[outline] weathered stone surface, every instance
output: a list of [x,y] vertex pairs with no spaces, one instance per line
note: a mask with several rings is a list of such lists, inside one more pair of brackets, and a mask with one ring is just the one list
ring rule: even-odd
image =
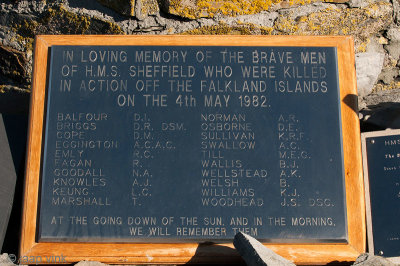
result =
[[384,46],[384,47],[388,52],[390,57],[395,60],[399,60],[400,58],[400,41],[391,41],[390,44]]
[[241,24],[251,24],[265,27],[269,27],[272,28],[276,19],[278,18],[278,13],[276,12],[262,12],[257,14],[251,15],[243,15],[235,17],[230,17],[223,19],[226,24],[231,26]]
[[235,236],[233,243],[235,247],[239,253],[245,261],[248,266],[260,266],[264,265],[273,266],[295,266],[295,264],[273,252],[273,251],[264,246],[258,241],[254,238],[244,233],[238,232]]
[[362,266],[395,266],[397,265],[388,260],[384,258],[379,256],[375,256],[367,253],[363,253],[365,254],[360,255],[357,259],[353,265]]
[[112,22],[119,21],[129,20],[129,18],[120,14],[114,10],[109,8],[94,0],[88,1],[72,0],[68,0],[68,2],[64,1],[62,6],[69,12],[77,15],[78,16],[85,16],[91,18],[95,18],[100,20]]
[[334,9],[337,5],[322,3],[313,3],[313,4],[295,7],[293,7],[286,9],[279,10],[279,15],[289,18],[287,19],[293,21],[297,21],[300,19],[308,16],[312,14],[320,12],[324,10]]
[[400,0],[394,0],[392,1],[393,5],[394,21],[398,27],[399,25],[400,27]]
[[194,21],[185,21],[187,22],[163,18],[165,17],[156,17],[156,22],[160,23],[159,24],[159,27],[162,27],[162,31],[159,33],[164,34],[174,34],[181,33],[193,30],[199,27],[199,25],[209,26],[217,24],[218,23],[214,20],[210,19],[199,19],[198,21],[192,20]]
[[223,18],[219,17],[212,19],[203,19],[199,20],[201,27],[196,27],[192,29],[185,31],[185,34],[200,34],[198,35],[207,34],[222,34],[251,35],[270,34],[273,30],[273,26],[274,22],[278,16],[278,12],[262,12],[255,15],[243,15],[235,17],[225,17]]
[[369,41],[366,46],[366,52],[377,53],[385,54],[386,52],[387,51],[383,48],[383,44],[381,42],[381,38],[375,37],[377,36],[372,36],[369,40]]
[[3,2],[0,7],[0,9],[4,9],[3,10],[8,8],[19,14],[21,14],[40,13],[44,11],[46,6],[46,2],[45,1],[37,0],[23,0],[13,1],[8,0],[4,1],[1,2]]
[[[213,17],[217,15],[230,16],[235,16],[253,14],[268,10],[274,6],[287,1],[277,0],[273,1],[269,0],[262,1],[256,0],[245,0],[241,1],[233,0],[214,0],[210,1],[206,0],[164,0],[161,6],[165,12],[175,15],[190,19],[195,19],[205,17]],[[302,1],[297,0],[295,1],[291,1],[292,4],[297,3]]]
[[0,44],[0,85],[7,85],[24,84],[24,87],[27,87],[29,80],[27,79],[28,75],[26,69],[27,61],[25,53],[17,50],[10,47],[4,46]]
[[0,69],[1,73],[12,78],[18,77],[27,73],[25,73],[24,64],[26,63],[26,59],[24,53],[21,52],[12,48],[1,45],[0,46]]
[[386,68],[388,69],[384,69],[379,75],[378,79],[382,81],[383,83],[387,85],[391,84],[394,80],[399,74],[399,69],[397,68]]
[[350,1],[348,0],[329,0],[324,2],[337,3],[347,3]]
[[364,98],[365,103],[368,108],[371,108],[371,106],[376,106],[380,104],[381,103],[400,103],[400,89],[392,89],[394,90],[379,91],[371,94]]
[[159,8],[157,0],[96,0],[100,3],[108,7],[125,16],[131,17],[135,16],[137,18],[141,20],[145,19],[149,15],[155,15],[159,12]]
[[4,253],[0,255],[0,265],[3,266],[13,266],[15,265],[7,253]]
[[392,27],[387,31],[386,36],[387,36],[389,40],[394,41],[400,41],[400,28],[398,27]]
[[161,32],[164,28],[158,21],[156,17],[150,16],[141,21],[138,21],[137,26],[136,32],[155,34],[158,32]]
[[381,78],[384,83],[386,84],[390,84],[394,82],[395,80],[399,75],[400,57],[400,28],[398,27],[391,27],[386,33],[387,38],[391,41],[386,45],[384,47],[388,54],[388,59],[390,60],[388,64],[388,68],[384,70],[381,74]]
[[[349,6],[352,7],[362,7],[363,3],[368,2],[364,0],[350,0],[349,2]],[[369,4],[367,3],[366,3],[367,5]]]
[[124,32],[127,34],[133,34],[137,29],[137,25],[138,25],[136,20],[134,20],[128,19],[130,20],[125,20],[118,23],[118,24],[123,31]]
[[391,4],[383,1],[381,1],[371,4],[364,8],[347,8],[343,5],[339,5],[316,3],[309,5],[280,11],[280,15],[274,27],[276,31],[282,34],[305,35],[351,35],[355,37],[356,51],[361,52],[365,51],[369,38],[389,26],[393,20],[392,15],[393,10]]
[[184,34],[207,35],[269,35],[273,29],[268,27],[259,26],[252,24],[238,24],[230,26],[223,22],[214,25],[208,26],[204,26],[200,28],[197,28],[184,32]]
[[377,2],[376,0],[349,0],[348,3],[350,7],[357,8],[362,8],[366,7],[372,3]]
[[384,58],[384,54],[378,53],[360,53],[356,55],[356,66],[357,80],[358,96],[365,96],[370,94],[375,84],[382,69]]
[[57,5],[50,5],[39,17],[36,17],[27,19],[21,24],[14,28],[14,29],[18,36],[25,36],[31,40],[31,46],[25,48],[28,50],[32,50],[32,44],[34,36],[40,34],[101,34],[99,33],[108,34],[122,34],[123,32],[119,26],[112,21],[108,21],[103,19],[86,15],[82,13],[75,13],[66,5]]
[[138,19],[142,20],[146,18],[149,15],[154,15],[158,13],[159,12],[159,8],[157,0],[136,0],[135,15]]
[[121,14],[128,16],[134,16],[135,14],[135,0],[97,0],[97,1],[106,6],[113,9]]
[[161,8],[167,13],[185,18],[194,19],[203,17],[207,17],[207,14],[202,12],[201,10],[198,10],[196,3],[198,1],[192,0],[175,1],[173,0],[164,0],[161,4]]

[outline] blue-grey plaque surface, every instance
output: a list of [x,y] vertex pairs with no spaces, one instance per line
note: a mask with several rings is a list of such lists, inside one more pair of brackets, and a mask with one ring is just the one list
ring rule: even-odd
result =
[[400,224],[398,220],[400,216],[400,130],[392,130],[388,131],[381,131],[365,133],[363,137],[365,173],[367,182],[366,186],[369,192],[369,199],[367,196],[367,220],[369,229],[368,240],[370,251],[377,255],[381,255],[387,257],[400,257]]
[[347,228],[341,129],[341,118],[336,47],[271,47],[161,46],[53,46],[51,50],[44,138],[38,240],[43,241],[143,242],[218,242],[231,241],[237,231],[241,231],[263,241],[288,242],[347,242]]

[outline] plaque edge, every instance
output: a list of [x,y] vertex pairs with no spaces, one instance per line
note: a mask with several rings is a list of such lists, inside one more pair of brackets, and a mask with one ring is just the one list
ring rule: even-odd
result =
[[[362,150],[363,162],[364,184],[365,190],[366,217],[367,233],[367,238],[368,248],[367,252],[373,255],[375,255],[374,239],[373,234],[373,226],[371,208],[370,190],[369,181],[368,160],[366,142],[368,138],[389,136],[394,135],[400,135],[400,129],[388,129],[386,130],[382,130],[369,132],[365,132],[361,133]],[[394,263],[400,263],[400,256],[396,257],[384,257],[390,260]]]

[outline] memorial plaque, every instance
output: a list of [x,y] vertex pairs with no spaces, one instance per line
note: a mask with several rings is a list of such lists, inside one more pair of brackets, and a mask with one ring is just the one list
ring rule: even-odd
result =
[[370,253],[387,257],[400,257],[400,225],[397,220],[400,214],[400,179],[399,175],[400,167],[400,130],[389,130],[387,131],[382,131],[363,133],[363,137],[364,173],[366,180],[367,196],[366,200],[367,206],[368,243]]
[[[340,122],[339,92],[337,80],[336,49],[331,47],[237,47],[189,46],[181,47],[131,46],[117,47],[95,46],[52,46],[51,52],[43,160],[39,236],[39,240],[129,241],[182,240],[231,240],[239,230],[264,240],[311,241],[347,241],[342,145]],[[330,142],[323,136],[330,135]]]
[[[106,46],[96,41],[90,44],[80,41],[63,43],[45,36],[47,84],[40,85],[40,103],[35,104],[41,114],[40,164],[35,164],[36,213],[35,244],[44,247],[56,242],[71,242],[81,245],[116,245],[120,248],[147,244],[160,247],[174,243],[175,248],[189,244],[193,247],[205,242],[219,244],[230,242],[238,231],[244,232],[266,243],[297,245],[302,248],[317,249],[321,245],[355,249],[353,242],[355,234],[353,217],[362,214],[362,210],[351,213],[346,190],[353,184],[345,176],[350,174],[345,156],[358,157],[343,144],[354,136],[341,121],[355,121],[349,93],[353,88],[343,91],[343,44],[348,50],[350,42],[346,38],[320,39],[326,42],[321,45],[290,45],[279,38],[253,38],[235,36],[235,45],[223,37],[191,37],[182,42],[182,37],[165,37],[155,46],[151,39],[130,37],[130,42],[115,41]],[[351,129],[357,133],[356,125],[350,125]],[[361,163],[355,161],[356,172]],[[349,103],[341,104],[342,98]]]

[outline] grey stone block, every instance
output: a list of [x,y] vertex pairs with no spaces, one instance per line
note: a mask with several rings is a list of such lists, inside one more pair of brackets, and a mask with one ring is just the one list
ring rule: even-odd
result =
[[366,52],[378,53],[385,54],[386,52],[387,51],[383,48],[383,44],[380,43],[379,37],[375,36],[371,36],[370,41],[367,45]]
[[254,238],[244,233],[238,232],[235,236],[233,243],[235,247],[248,266],[259,266],[263,265],[274,266],[295,266],[295,264],[288,260],[280,256],[274,252],[263,245],[258,241]]
[[363,8],[376,1],[372,0],[350,0],[348,3],[350,7],[357,8]]
[[396,68],[387,68],[389,69],[384,69],[378,77],[378,79],[383,81],[384,84],[391,84],[399,74],[399,70]]
[[155,14],[159,13],[159,8],[157,0],[136,0],[135,12],[135,16],[140,20],[143,20],[150,15],[157,15]]
[[11,260],[9,255],[6,253],[4,253],[0,255],[0,266],[13,266],[15,265],[13,261]]
[[384,46],[385,48],[388,52],[392,59],[399,60],[400,58],[400,41],[391,41],[390,44]]
[[268,27],[273,27],[273,25],[275,21],[278,17],[278,12],[262,12],[257,14],[251,15],[243,15],[235,17],[231,17],[223,18],[224,22],[229,26],[232,26],[237,25],[237,21],[241,21],[243,23],[251,23],[251,24],[263,26]]
[[398,27],[392,27],[387,31],[386,35],[389,40],[394,41],[400,41],[400,28]]
[[360,53],[356,55],[356,68],[357,78],[358,96],[364,96],[370,94],[375,84],[382,69],[384,60],[384,54],[378,53],[369,52],[367,53]]
[[384,258],[379,256],[375,256],[367,253],[364,253],[359,256],[353,265],[360,266],[395,266],[397,265],[388,260]]

